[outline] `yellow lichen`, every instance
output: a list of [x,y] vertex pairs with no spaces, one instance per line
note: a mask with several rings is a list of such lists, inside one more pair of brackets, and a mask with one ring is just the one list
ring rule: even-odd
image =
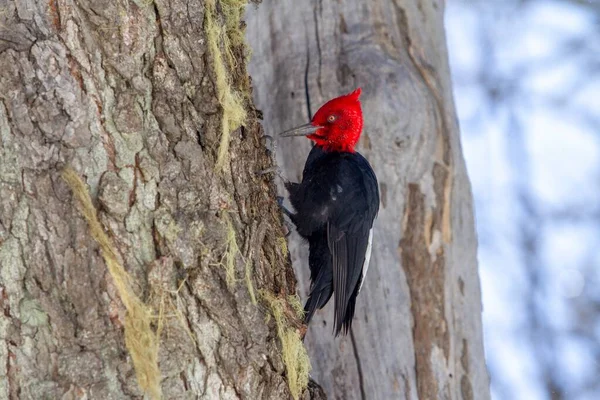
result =
[[[282,356],[286,371],[288,384],[292,397],[297,400],[308,385],[310,368],[310,361],[308,355],[301,339],[301,336],[297,329],[291,327],[285,312],[286,308],[286,300],[277,297],[267,291],[261,290],[260,295],[268,304],[276,324],[278,336],[280,340],[282,348]],[[294,309],[294,305],[290,304]]]
[[281,249],[283,254],[286,255],[288,254],[288,250],[287,241],[285,237],[279,237],[278,236],[277,241]]
[[257,304],[257,302],[254,287],[252,281],[252,258],[243,256],[237,243],[236,232],[230,216],[227,213],[223,213],[223,218],[225,222],[225,249],[220,262],[212,265],[222,266],[226,272],[226,281],[228,288],[233,289],[236,283],[235,271],[237,257],[239,256],[244,263],[245,277],[246,284],[253,304]]
[[191,341],[196,345],[197,342],[187,322],[186,318],[183,314],[180,309],[185,309],[179,294],[185,284],[186,279],[183,279],[176,290],[169,290],[159,285],[152,287],[152,291],[148,303],[151,304],[158,302],[159,306],[158,307],[159,311],[158,315],[153,317],[157,320],[157,337],[160,338],[165,321],[176,319],[180,326],[186,333]]
[[227,59],[230,68],[235,68],[237,65],[232,49],[235,46],[240,46],[245,43],[244,32],[241,28],[241,20],[244,14],[246,4],[246,0],[221,0],[221,6],[224,17],[225,27],[225,34],[224,39]]
[[[244,104],[244,96],[240,92],[233,88],[231,77],[227,70],[236,66],[232,48],[243,43],[243,32],[240,26],[245,0],[224,0],[220,2],[224,20],[224,25],[218,23],[216,12],[216,0],[206,0],[205,18],[204,25],[208,46],[212,61],[215,77],[216,94],[222,108],[221,137],[217,155],[216,170],[222,170],[228,153],[231,132],[237,129],[246,121],[246,110]],[[228,64],[226,67],[224,58],[226,58]]]
[[[121,264],[114,245],[105,232],[97,217],[97,212],[92,202],[86,185],[72,168],[68,167],[62,173],[63,179],[67,182],[79,204],[79,209],[87,222],[92,236],[100,247],[103,257],[121,300],[127,311],[125,319],[125,344],[131,356],[139,385],[152,399],[159,399],[161,395],[160,382],[161,377],[158,365],[159,332],[154,331],[151,326],[152,315],[151,311],[132,290],[132,283],[130,277]],[[159,317],[159,331],[162,327]]]
[[235,286],[235,264],[236,258],[239,252],[239,247],[237,243],[236,234],[233,224],[229,216],[224,212],[224,219],[226,223],[226,248],[224,256],[224,265],[226,272],[226,280],[227,284],[230,289]]
[[304,308],[301,302],[300,297],[296,294],[292,295],[288,295],[288,302],[293,310],[294,310],[299,319],[304,319]]

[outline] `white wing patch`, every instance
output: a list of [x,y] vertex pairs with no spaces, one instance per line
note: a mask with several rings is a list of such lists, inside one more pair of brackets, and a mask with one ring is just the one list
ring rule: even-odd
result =
[[364,283],[367,271],[369,267],[370,260],[372,249],[373,229],[372,227],[369,233],[368,244],[365,255],[365,259],[363,264],[362,273],[362,277],[361,282],[358,293],[360,293],[361,290]]

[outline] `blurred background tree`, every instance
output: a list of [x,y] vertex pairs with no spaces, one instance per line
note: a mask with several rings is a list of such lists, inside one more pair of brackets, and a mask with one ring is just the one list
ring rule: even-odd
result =
[[[381,204],[374,230],[371,264],[357,306],[351,333],[335,340],[331,332],[333,306],[329,305],[314,315],[305,342],[312,365],[311,375],[323,388],[328,398],[349,400],[436,399],[489,400],[489,382],[483,352],[480,284],[477,272],[475,227],[471,189],[466,173],[454,107],[444,28],[444,3],[432,0],[328,1],[271,0],[249,9],[247,15],[247,37],[252,49],[252,59],[249,66],[255,103],[264,113],[263,127],[266,133],[272,135],[305,122],[327,100],[362,86],[361,102],[366,121],[358,149],[369,161],[377,174],[381,196]],[[300,181],[303,166],[311,145],[305,137],[279,141],[276,153],[278,164],[292,181]],[[308,248],[294,232],[289,239],[289,247],[298,280],[298,292],[305,300],[309,290]]]
[[600,341],[599,246],[600,192],[599,182],[600,164],[600,1],[506,0],[498,1],[452,0],[447,3],[446,24],[454,89],[462,135],[462,142],[475,197],[479,243],[480,274],[482,282],[486,355],[492,383],[492,394],[494,399],[600,399]]

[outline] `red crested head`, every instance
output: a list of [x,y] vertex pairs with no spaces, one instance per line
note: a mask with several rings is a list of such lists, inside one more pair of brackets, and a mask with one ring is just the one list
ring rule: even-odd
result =
[[313,134],[307,137],[328,151],[341,151],[354,152],[354,148],[359,140],[363,126],[363,117],[359,97],[362,89],[358,88],[350,93],[333,99],[324,104],[315,114],[311,122],[315,126],[322,127]]
[[353,92],[333,99],[322,105],[313,117],[311,123],[302,126],[283,133],[282,136],[290,136],[305,135],[326,151],[355,152],[355,146],[359,140],[363,126],[363,117],[359,97],[361,93],[361,88],[357,88]]

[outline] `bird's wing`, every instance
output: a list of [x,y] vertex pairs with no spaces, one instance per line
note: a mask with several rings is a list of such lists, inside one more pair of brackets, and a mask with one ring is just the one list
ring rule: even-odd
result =
[[362,280],[369,244],[369,240],[374,220],[379,208],[379,196],[376,178],[366,160],[362,159],[366,164],[352,162],[345,172],[338,175],[340,191],[337,198],[344,199],[331,211],[327,224],[327,238],[330,251],[332,255],[334,300],[335,304],[335,318],[334,329],[337,335],[343,328],[348,331],[353,313],[348,313],[348,308],[354,300]]
[[364,227],[353,232],[345,229],[342,229],[334,223],[328,223],[327,228],[328,244],[332,255],[333,267],[333,284],[335,308],[334,325],[334,330],[337,336],[342,328],[349,329],[349,322],[347,318],[347,312],[350,299],[354,292],[362,277],[362,271],[367,250],[370,227],[366,223]]

